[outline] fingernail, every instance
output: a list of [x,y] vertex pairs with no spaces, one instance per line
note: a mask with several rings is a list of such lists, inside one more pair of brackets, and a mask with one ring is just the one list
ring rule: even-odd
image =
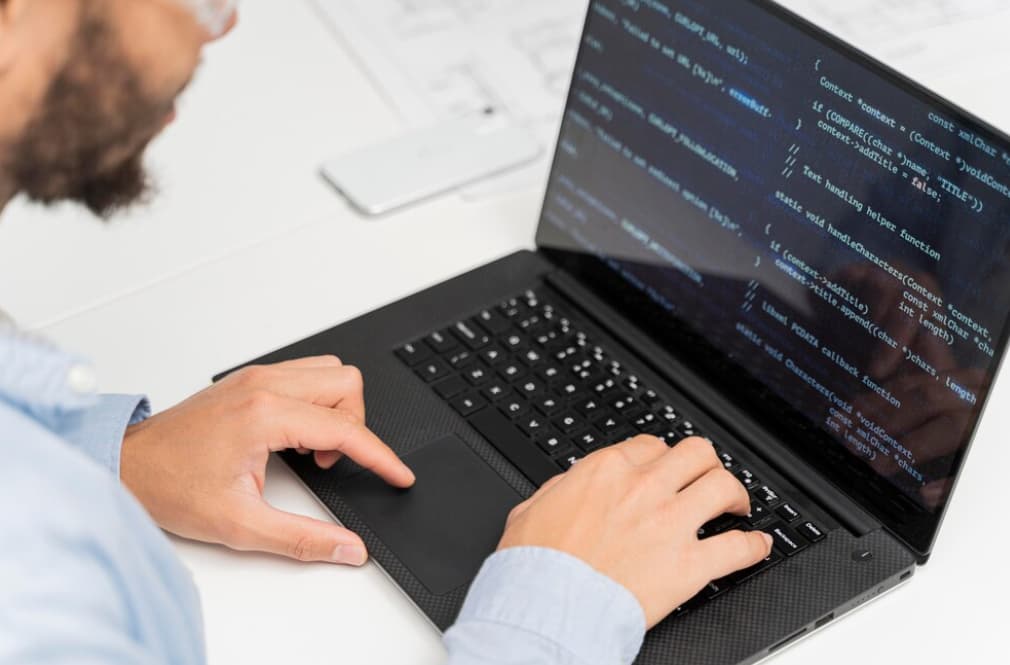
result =
[[771,549],[774,543],[774,540],[772,536],[767,533],[763,532],[762,531],[762,536],[763,536],[769,549]]
[[367,558],[367,553],[364,547],[357,545],[337,545],[333,552],[331,559],[333,563],[345,565],[360,566],[366,562]]

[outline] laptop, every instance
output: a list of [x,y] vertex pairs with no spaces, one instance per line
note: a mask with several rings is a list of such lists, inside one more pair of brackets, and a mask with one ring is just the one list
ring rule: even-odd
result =
[[701,539],[734,528],[763,530],[775,538],[773,555],[753,568],[713,582],[648,634],[638,662],[735,665],[756,662],[907,581],[928,558],[1005,348],[1010,307],[1010,140],[1003,134],[768,0],[711,3],[704,0],[593,1],[590,5],[533,251],[519,252],[258,359],[257,364],[331,352],[363,369],[371,427],[416,470],[418,485],[409,491],[391,489],[347,459],[328,471],[293,453],[284,460],[337,520],[361,534],[373,558],[439,630],[451,625],[484,558],[494,551],[509,509],[590,453],[644,432],[674,445],[689,435],[710,438],[724,464],[751,492],[753,509],[747,517],[723,516],[701,527]]

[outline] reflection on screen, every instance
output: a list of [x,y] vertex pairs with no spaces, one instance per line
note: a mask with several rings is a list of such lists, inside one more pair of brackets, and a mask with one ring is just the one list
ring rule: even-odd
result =
[[996,139],[965,121],[947,115],[749,2],[733,3],[733,11],[703,0],[621,2],[594,1],[543,215],[559,247],[597,256],[649,299],[653,307],[692,327],[781,399],[921,505],[934,509],[946,499],[957,455],[971,429],[992,378],[994,359],[1010,304],[1007,252],[1010,235],[1010,156]]

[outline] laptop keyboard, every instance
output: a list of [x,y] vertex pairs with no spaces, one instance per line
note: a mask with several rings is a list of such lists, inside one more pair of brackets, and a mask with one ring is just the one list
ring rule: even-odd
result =
[[[655,435],[671,446],[690,436],[706,436],[682,409],[669,402],[595,342],[541,293],[531,290],[397,349],[394,353],[538,487],[591,453],[640,434]],[[715,449],[723,464],[751,493],[752,511],[747,517],[724,515],[702,526],[698,537],[705,538],[734,529],[761,530],[772,535],[775,545],[771,557],[753,567],[713,582],[674,614],[682,615],[823,540],[826,534],[816,523],[806,518],[799,506],[762,481],[750,467],[716,442]]]

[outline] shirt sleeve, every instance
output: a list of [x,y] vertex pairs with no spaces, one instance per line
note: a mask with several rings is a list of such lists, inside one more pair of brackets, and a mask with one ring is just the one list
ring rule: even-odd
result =
[[456,624],[445,633],[444,641],[449,654],[448,665],[616,665],[632,663],[641,648],[645,633],[645,617],[641,606],[630,591],[573,556],[547,548],[512,548],[495,553],[487,560],[472,585]]
[[67,415],[60,429],[60,436],[104,467],[119,478],[121,450],[126,428],[145,420],[151,415],[150,405],[146,397],[123,395],[101,395],[93,405],[85,409]]

